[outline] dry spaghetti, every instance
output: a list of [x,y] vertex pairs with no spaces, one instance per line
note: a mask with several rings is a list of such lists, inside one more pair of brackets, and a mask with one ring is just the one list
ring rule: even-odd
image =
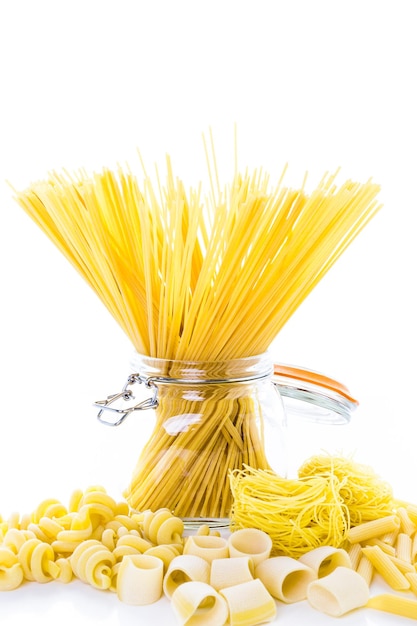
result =
[[[213,155],[213,166],[208,162],[212,184],[206,199],[200,187],[186,191],[183,183],[175,177],[168,158],[166,184],[154,183],[145,171],[142,184],[130,170],[104,170],[91,176],[82,171],[75,175],[54,172],[48,178],[16,194],[16,200],[69,260],[97,294],[140,354],[175,361],[216,361],[242,358],[264,353],[292,314],[379,208],[376,198],[380,187],[371,181],[362,184],[350,181],[338,186],[335,175],[325,175],[313,192],[285,187],[282,178],[272,190],[267,176],[260,171],[242,174],[237,171],[230,185],[221,189]],[[171,409],[160,402],[155,431],[150,443],[144,448],[126,494],[133,508],[168,507],[183,516],[199,514],[194,497],[198,492],[206,516],[222,516],[228,513],[231,502],[227,481],[228,471],[249,462],[260,468],[269,467],[262,451],[262,441],[252,425],[254,412],[250,410],[240,418],[240,402],[221,403],[218,397],[207,399],[206,411],[211,419],[202,420],[197,438],[194,432],[177,434],[167,439],[164,424],[171,416]],[[157,467],[162,455],[169,472],[148,480],[150,470]],[[192,465],[183,467],[185,453],[178,455],[179,446],[183,451],[191,450]],[[184,402],[178,410],[183,414],[193,413],[192,403]],[[225,424],[222,430],[211,427],[216,420]],[[185,474],[191,478],[184,491],[182,479]]]

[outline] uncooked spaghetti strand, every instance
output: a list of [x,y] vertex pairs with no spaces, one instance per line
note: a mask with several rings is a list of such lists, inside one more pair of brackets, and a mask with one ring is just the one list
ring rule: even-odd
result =
[[[236,416],[244,422],[253,419],[251,415],[246,415],[238,410],[240,406],[235,399],[226,403],[222,400],[217,409],[213,411],[213,435],[209,435],[206,420],[199,434],[193,436],[187,433],[177,436],[175,443],[171,443],[166,453],[172,458],[172,463],[165,459],[170,473],[169,479],[171,486],[169,490],[171,496],[173,492],[173,484],[178,485],[179,493],[185,494],[179,475],[185,470],[180,461],[177,460],[175,450],[200,450],[197,457],[192,456],[187,472],[191,477],[197,488],[200,484],[201,479],[200,474],[210,476],[212,481],[216,483],[215,476],[207,472],[207,467],[210,461],[210,457],[215,454],[216,447],[222,449],[224,438],[224,429],[218,419],[218,415],[226,415],[222,423],[227,424],[227,433],[234,433],[229,428],[237,429],[231,425]],[[146,476],[137,471],[132,481],[132,492],[129,496],[134,506],[137,498],[137,489],[135,485],[145,494],[149,489],[146,483],[154,481],[152,474]],[[254,440],[255,430],[250,440],[245,442],[245,448],[263,451],[259,441]],[[229,441],[229,446],[239,454],[241,449],[241,439],[235,440],[234,436]],[[156,462],[146,458],[143,464],[143,472],[148,474],[147,467],[156,468]],[[218,464],[214,464],[217,472],[222,470],[222,454]],[[151,441],[150,451],[158,457],[158,452]],[[187,412],[189,407],[183,406],[183,412]],[[172,476],[179,472],[178,479]],[[158,478],[158,469],[155,473],[155,478]],[[190,498],[188,490],[185,497]],[[212,400],[208,400],[209,404],[213,404]],[[179,506],[181,511],[182,500]],[[227,470],[235,466],[231,465]],[[194,494],[195,490],[190,491]]]
[[[165,416],[170,417],[172,408],[166,409],[160,418],[161,427],[155,429],[155,437],[151,439],[142,453],[142,460],[135,472],[128,495],[128,499],[134,502],[138,499],[138,491],[148,495],[158,489],[162,478],[166,478],[171,485],[177,484],[182,488],[181,476],[184,468],[181,458],[178,458],[178,451],[189,450],[188,454],[195,455],[199,449],[208,446],[212,437],[219,437],[218,429],[219,425],[216,402],[207,401],[204,428],[196,429],[192,432],[179,433],[175,438],[163,435],[165,431],[163,427]],[[189,413],[189,403],[184,403],[178,407],[178,415]],[[158,460],[162,452],[164,456],[162,468]],[[225,410],[223,420],[229,419]],[[164,491],[164,482],[160,488]],[[149,451],[151,458],[147,456]],[[158,435],[162,435],[161,440]]]

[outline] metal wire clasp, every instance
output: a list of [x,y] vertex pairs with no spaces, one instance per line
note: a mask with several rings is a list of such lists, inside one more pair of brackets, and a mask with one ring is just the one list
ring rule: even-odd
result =
[[[154,409],[158,406],[158,389],[153,379],[149,377],[142,376],[138,373],[134,373],[128,377],[124,386],[120,392],[115,394],[110,395],[104,400],[95,401],[94,406],[100,409],[97,419],[104,424],[110,426],[118,426],[134,411]],[[143,384],[154,393],[152,396],[142,401],[135,405],[124,408],[117,408],[111,405],[118,400],[121,399],[125,401],[134,400],[135,398],[130,387],[135,384]],[[117,420],[105,419],[103,416],[105,411],[116,415]]]

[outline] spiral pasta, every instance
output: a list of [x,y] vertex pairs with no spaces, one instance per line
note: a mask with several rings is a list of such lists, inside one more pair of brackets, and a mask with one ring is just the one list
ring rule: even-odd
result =
[[70,558],[70,563],[75,576],[84,582],[89,584],[98,589],[109,589],[112,583],[112,568],[116,561],[115,555],[99,541],[95,540],[86,540],[79,545],[74,551]]
[[19,587],[23,580],[24,576],[23,569],[15,552],[11,548],[0,546],[0,591],[10,591]]

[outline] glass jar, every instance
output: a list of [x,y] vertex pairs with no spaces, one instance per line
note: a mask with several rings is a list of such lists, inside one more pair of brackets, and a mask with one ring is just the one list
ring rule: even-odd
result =
[[[232,500],[229,484],[229,472],[247,465],[259,469],[271,469],[282,476],[286,476],[288,467],[286,437],[287,416],[302,416],[315,423],[336,424],[347,423],[357,404],[343,385],[327,377],[309,370],[283,365],[274,365],[267,353],[250,357],[223,361],[179,361],[146,356],[135,353],[131,363],[133,373],[120,393],[109,396],[107,400],[96,403],[100,408],[99,419],[108,425],[118,425],[133,411],[151,409],[155,410],[155,423],[150,437],[142,448],[129,485],[124,494],[131,507],[137,510],[168,508],[190,525],[205,522],[213,526],[227,525]],[[112,404],[119,399],[126,401],[135,399],[130,389],[136,383],[143,384],[149,393],[147,398],[128,407],[117,408]],[[109,410],[110,420],[103,414]]]
[[[274,373],[273,364],[268,354],[224,361],[182,361],[162,359],[135,354],[131,364],[134,374],[121,393],[110,396],[107,402],[97,404],[102,407],[99,416],[103,421],[103,413],[106,408],[116,412],[116,422],[112,420],[112,425],[120,423],[131,410],[155,409],[155,421],[153,432],[141,451],[129,485],[124,494],[131,507],[137,510],[155,510],[166,507],[185,520],[192,518],[222,524],[228,517],[232,502],[229,484],[229,471],[246,465],[273,469],[282,475],[286,475],[286,456],[284,436],[285,415],[279,391],[272,381]],[[108,406],[118,397],[131,399],[130,385],[138,382],[146,385],[152,396],[125,412]]]

